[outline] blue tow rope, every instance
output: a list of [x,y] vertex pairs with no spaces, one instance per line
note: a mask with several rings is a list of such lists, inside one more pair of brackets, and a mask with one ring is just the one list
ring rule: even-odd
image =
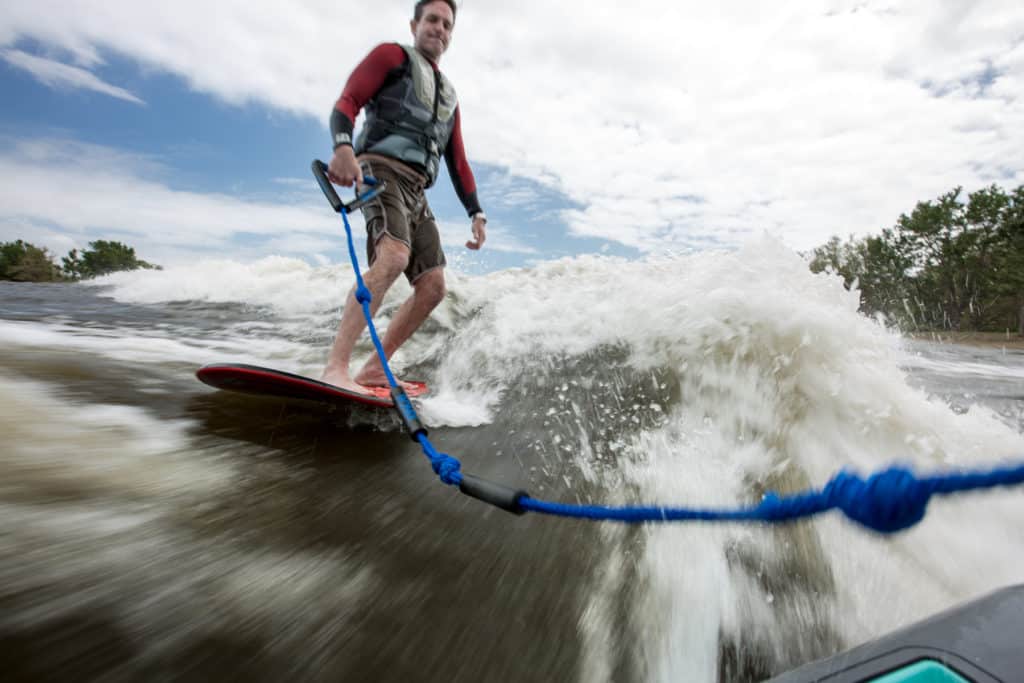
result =
[[984,472],[957,472],[920,478],[907,468],[892,466],[865,479],[846,471],[838,472],[823,488],[782,497],[773,492],[766,493],[759,505],[729,509],[709,509],[649,506],[627,506],[617,507],[565,504],[534,499],[528,493],[462,472],[459,460],[436,449],[429,439],[410,401],[390,370],[384,350],[372,320],[370,305],[372,296],[362,279],[347,213],[361,207],[383,189],[383,184],[371,178],[364,179],[370,190],[347,204],[341,202],[326,176],[326,166],[318,160],[313,162],[313,172],[332,206],[343,218],[350,256],[357,280],[355,296],[362,308],[370,334],[388,381],[396,409],[414,441],[420,444],[435,473],[444,484],[458,486],[461,492],[515,514],[530,512],[563,517],[631,523],[682,521],[755,521],[770,523],[789,522],[837,509],[859,524],[880,533],[893,533],[914,526],[925,516],[927,505],[933,495],[942,495],[1024,484],[1024,465],[997,468]]

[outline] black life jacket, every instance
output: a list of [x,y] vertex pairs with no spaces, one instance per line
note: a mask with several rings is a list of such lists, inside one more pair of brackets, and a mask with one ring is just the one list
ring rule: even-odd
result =
[[429,60],[412,47],[402,45],[407,57],[400,76],[389,81],[365,106],[366,120],[355,145],[356,153],[376,153],[403,161],[427,175],[429,188],[436,181],[441,157],[453,132],[457,102],[455,90],[449,80],[432,66]]

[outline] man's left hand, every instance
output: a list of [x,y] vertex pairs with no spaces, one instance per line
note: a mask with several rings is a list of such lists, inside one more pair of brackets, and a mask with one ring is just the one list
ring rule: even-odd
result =
[[465,245],[468,249],[475,250],[479,250],[483,245],[486,239],[486,219],[482,217],[478,216],[473,218],[472,228],[473,239],[467,241]]

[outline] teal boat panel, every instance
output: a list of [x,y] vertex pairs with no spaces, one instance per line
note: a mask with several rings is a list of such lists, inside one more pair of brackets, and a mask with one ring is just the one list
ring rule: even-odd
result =
[[871,683],[969,683],[968,681],[949,668],[934,660],[924,660],[878,678],[872,679]]

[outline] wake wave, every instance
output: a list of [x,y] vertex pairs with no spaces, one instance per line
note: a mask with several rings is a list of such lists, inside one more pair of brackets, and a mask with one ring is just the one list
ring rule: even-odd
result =
[[[633,261],[587,256],[473,277],[449,270],[449,298],[394,360],[398,372],[425,379],[434,387],[421,412],[430,426],[500,425],[507,437],[506,457],[521,459],[538,498],[552,482],[563,484],[583,502],[724,506],[756,502],[767,488],[787,492],[822,484],[843,466],[869,472],[895,462],[909,463],[924,472],[955,467],[980,467],[1024,454],[1024,437],[983,407],[955,410],[908,383],[908,356],[898,335],[857,312],[859,295],[828,274],[811,274],[803,258],[767,237],[733,253],[707,253]],[[922,525],[894,538],[877,538],[834,517],[776,529],[734,525],[659,526],[603,529],[606,559],[591,578],[591,602],[581,622],[590,678],[697,680],[762,678],[1015,580],[1024,552],[1003,541],[1020,523],[1019,495],[1011,492],[936,502]],[[97,282],[117,300],[154,306],[173,301],[224,302],[274,311],[261,335],[284,335],[294,347],[282,347],[272,365],[312,375],[329,340],[352,275],[344,267],[317,268],[276,256],[250,265],[208,261],[186,269],[118,274]],[[401,282],[380,311],[380,329],[409,289]],[[241,327],[230,332],[242,343],[250,333]]]

